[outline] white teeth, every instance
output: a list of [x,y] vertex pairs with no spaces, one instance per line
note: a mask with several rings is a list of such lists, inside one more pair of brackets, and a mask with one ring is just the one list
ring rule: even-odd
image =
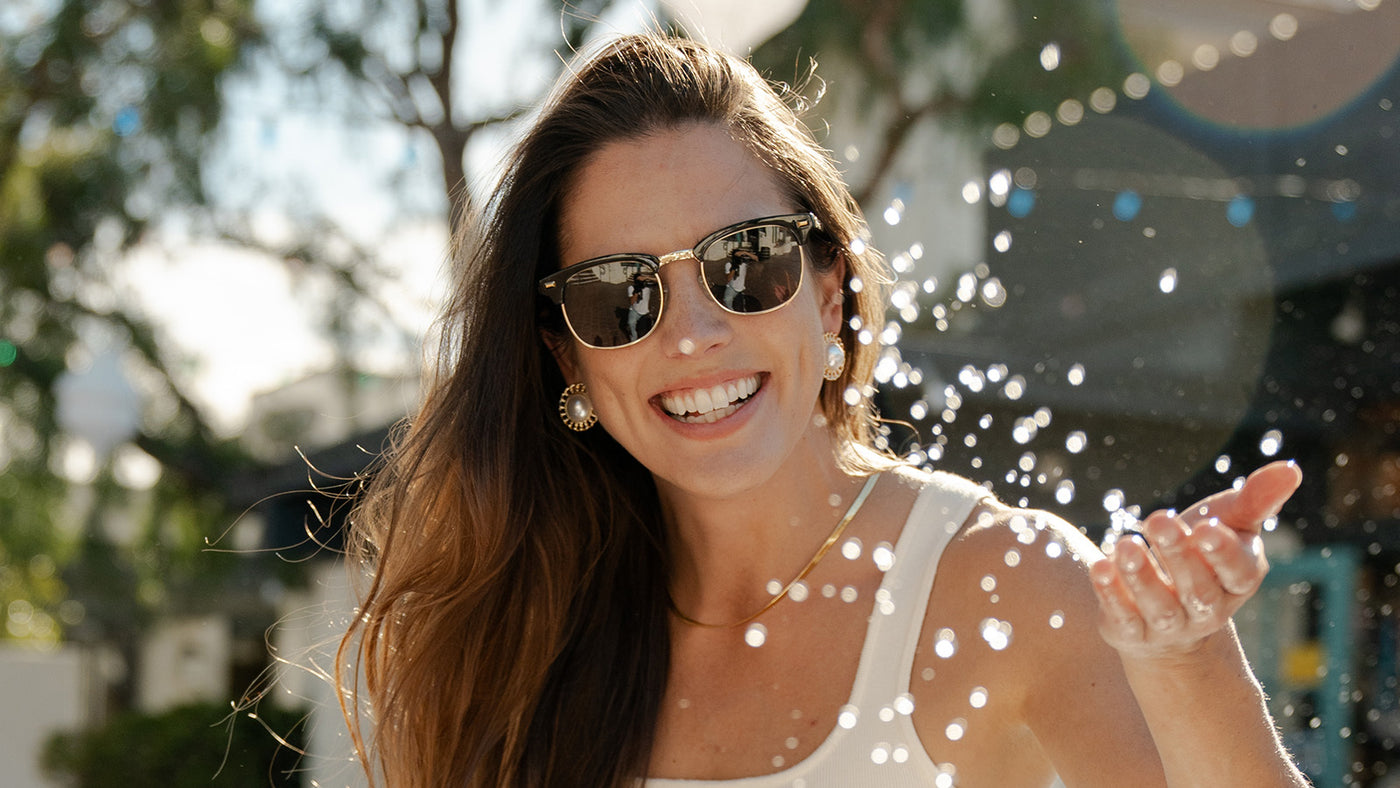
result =
[[[702,389],[694,391],[694,396],[696,408],[696,412],[702,413],[708,413],[716,408],[713,402],[709,391]],[[726,397],[721,394],[720,401],[723,402],[727,401]]]
[[756,375],[719,384],[707,389],[696,389],[678,393],[661,394],[661,406],[670,414],[691,423],[709,423],[725,417],[737,410],[739,401],[754,394],[758,390],[759,380]]

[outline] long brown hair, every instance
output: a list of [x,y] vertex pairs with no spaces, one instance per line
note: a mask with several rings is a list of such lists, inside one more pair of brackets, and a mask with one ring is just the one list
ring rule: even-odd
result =
[[[765,163],[801,209],[816,213],[825,228],[812,243],[814,266],[846,265],[843,336],[850,361],[843,376],[822,389],[822,410],[843,445],[870,445],[874,415],[866,397],[878,349],[858,341],[851,318],[879,333],[882,262],[859,242],[863,220],[828,155],[777,92],[745,61],[690,41],[638,34],[618,39],[569,70],[516,150],[482,216],[454,239],[454,290],[443,317],[439,365],[420,411],[394,442],[352,519],[351,559],[373,569],[360,611],[339,649],[337,675],[352,731],[358,731],[361,675],[374,727],[371,742],[355,741],[366,769],[393,786],[626,785],[645,774],[668,663],[664,527],[652,476],[600,428],[574,434],[559,421],[556,403],[565,383],[542,337],[565,342],[556,311],[536,295],[536,280],[558,268],[557,218],[573,174],[605,144],[688,122],[720,124]],[[862,395],[854,407],[845,400],[850,386]]]

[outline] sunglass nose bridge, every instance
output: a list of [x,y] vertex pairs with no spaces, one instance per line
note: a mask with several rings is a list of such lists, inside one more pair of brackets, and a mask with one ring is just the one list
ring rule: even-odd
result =
[[676,261],[687,258],[694,259],[698,261],[698,257],[695,255],[694,250],[688,249],[673,252],[663,255],[658,258],[658,266],[663,266]]

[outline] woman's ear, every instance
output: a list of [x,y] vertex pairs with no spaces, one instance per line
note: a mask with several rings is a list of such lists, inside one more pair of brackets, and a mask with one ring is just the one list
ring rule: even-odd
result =
[[548,329],[543,327],[540,331],[541,339],[553,357],[566,383],[578,382],[577,366],[574,354],[574,345],[565,334]]
[[822,325],[825,331],[839,334],[844,320],[845,285],[847,274],[847,257],[844,249],[836,248],[832,253],[832,262],[826,270],[817,272],[818,287],[821,298],[820,309]]

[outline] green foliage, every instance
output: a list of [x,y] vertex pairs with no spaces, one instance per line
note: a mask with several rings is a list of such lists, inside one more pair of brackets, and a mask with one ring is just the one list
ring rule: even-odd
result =
[[[47,741],[42,758],[43,768],[57,778],[70,780],[74,788],[126,788],[133,785],[178,788],[200,788],[211,786],[262,788],[299,785],[298,761],[303,714],[272,708],[260,710],[255,719],[247,715],[233,715],[226,706],[204,703],[184,706],[158,714],[127,713],[118,715],[99,728],[85,732],[56,734]],[[277,741],[280,736],[290,747]]]
[[[914,126],[931,119],[979,133],[998,123],[1019,124],[1036,110],[1052,114],[1065,99],[1085,100],[1099,86],[1117,87],[1129,70],[1117,47],[1113,7],[1103,0],[1009,0],[1004,4],[977,4],[977,0],[811,0],[796,21],[757,49],[752,60],[773,79],[801,79],[809,58],[837,64],[826,76],[838,71],[824,100],[840,106],[848,101],[862,116],[871,117],[882,140],[874,151],[862,151],[876,164],[864,183],[851,184],[861,201],[870,198]],[[1047,68],[1041,63],[1041,50],[1053,43],[1060,51],[1058,66]],[[1005,18],[989,18],[989,9],[1005,9]]]
[[0,637],[20,637],[15,628],[50,639],[64,589],[51,567],[71,550],[58,521],[70,490],[55,471],[59,438],[52,390],[81,337],[107,336],[126,341],[141,358],[154,395],[175,402],[170,416],[148,427],[137,443],[172,471],[161,481],[207,513],[208,496],[243,458],[230,444],[213,439],[201,414],[180,393],[150,327],[135,313],[123,310],[108,277],[118,254],[140,239],[153,217],[173,209],[188,213],[205,203],[201,159],[224,111],[219,82],[239,62],[240,52],[260,39],[250,0],[198,0],[176,3],[68,2],[33,5],[23,28],[0,28],[0,347],[0,593],[0,612],[16,601],[26,623],[0,619]]

